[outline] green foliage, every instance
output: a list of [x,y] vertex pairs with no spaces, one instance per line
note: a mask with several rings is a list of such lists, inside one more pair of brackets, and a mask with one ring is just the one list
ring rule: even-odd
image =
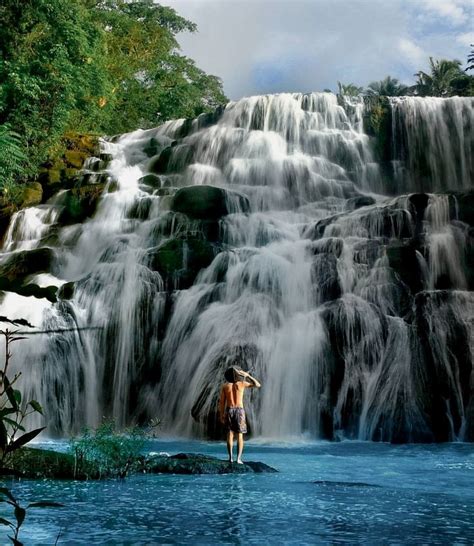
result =
[[44,508],[59,507],[64,506],[59,503],[45,500],[37,501],[28,504],[24,509],[10,491],[4,487],[0,487],[0,502],[5,502],[13,507],[15,521],[2,518],[0,518],[0,525],[9,527],[13,533],[13,536],[8,537],[14,546],[22,546],[23,543],[18,539],[20,529],[25,519],[28,510],[32,508]]
[[[85,429],[81,437],[71,439],[70,449],[75,457],[77,472],[83,475],[89,475],[95,478],[98,471],[99,478],[108,477],[117,477],[124,478],[137,464],[149,433],[150,429],[135,426],[118,432],[113,421],[106,421],[95,430]],[[149,425],[152,429],[160,424],[155,421]]]
[[[62,136],[69,130],[111,134],[143,127],[155,126],[168,119],[179,117],[191,117],[214,108],[227,100],[222,91],[221,81],[197,68],[192,60],[180,54],[176,34],[180,32],[195,32],[196,26],[180,16],[172,9],[155,3],[150,0],[26,0],[4,0],[0,6],[0,122],[15,130],[10,136],[18,146],[15,164],[5,165],[9,183],[35,175],[38,165],[48,158],[55,158],[63,152]],[[15,135],[21,135],[21,142]]]
[[342,83],[338,81],[338,94],[342,96],[353,97],[354,97],[358,96],[362,94],[364,90],[362,87],[359,87],[352,83],[346,84],[342,84]]
[[[5,472],[5,465],[8,461],[9,456],[15,451],[25,445],[37,436],[45,427],[39,428],[26,432],[24,427],[24,423],[27,417],[35,413],[40,414],[44,413],[38,401],[32,400],[26,402],[22,399],[22,395],[20,390],[14,388],[21,374],[17,373],[12,378],[8,375],[11,356],[10,348],[12,343],[26,338],[17,335],[17,330],[11,331],[7,329],[0,332],[5,338],[5,359],[3,367],[0,371],[0,471]],[[17,437],[19,432],[24,433]]]
[[417,80],[415,87],[418,95],[423,96],[433,96],[444,97],[456,95],[467,96],[474,94],[474,77],[466,74],[461,68],[461,61],[455,60],[450,61],[445,59],[435,60],[430,56],[430,73],[420,71],[416,74]]
[[19,195],[19,190],[15,181],[17,177],[21,177],[23,173],[27,158],[20,135],[12,130],[8,124],[0,125],[0,199],[4,202],[15,202]]
[[474,70],[474,44],[471,44],[471,50],[467,58],[467,66],[466,71],[470,70]]
[[194,24],[181,17],[172,9],[154,3],[150,0],[130,2],[111,0],[92,2],[99,22],[106,31],[105,36],[107,56],[106,67],[114,92],[103,98],[106,102],[104,108],[109,114],[102,125],[105,132],[114,133],[155,126],[169,119],[183,117],[193,117],[202,112],[212,110],[227,100],[222,91],[221,81],[214,76],[209,76],[199,69],[192,60],[180,54],[175,34],[184,31],[194,32],[197,28]]
[[367,88],[366,93],[369,96],[399,96],[406,95],[409,89],[405,84],[400,83],[398,79],[387,76],[382,80],[370,83]]
[[[25,338],[19,335],[17,330],[11,331],[7,329],[0,332],[5,338],[5,358],[3,367],[0,371],[0,473],[5,474],[9,472],[5,465],[13,454],[37,436],[45,427],[40,428],[27,432],[23,425],[26,418],[30,415],[35,413],[44,414],[41,406],[36,400],[24,401],[20,390],[13,388],[20,376],[19,372],[10,379],[8,375],[10,360],[12,355],[10,351],[11,344]],[[11,528],[13,535],[8,537],[15,546],[23,546],[18,538],[20,529],[30,508],[58,507],[63,505],[58,503],[44,500],[31,503],[25,508],[22,507],[8,488],[0,487],[0,502],[5,502],[13,507],[15,520],[16,521],[0,518],[0,524]],[[4,317],[0,317],[0,321],[11,323],[16,326],[32,326],[24,318],[14,322]],[[17,437],[19,431],[24,433]]]
[[9,123],[24,139],[28,153],[30,172],[34,172],[36,165],[54,152],[61,135],[73,122],[77,129],[81,129],[81,122],[90,127],[90,121],[97,122],[99,111],[98,98],[106,92],[109,84],[104,75],[102,33],[91,13],[80,1],[62,0],[30,0],[20,3],[15,0],[5,0],[0,9],[0,18],[3,22],[0,31],[0,121]]

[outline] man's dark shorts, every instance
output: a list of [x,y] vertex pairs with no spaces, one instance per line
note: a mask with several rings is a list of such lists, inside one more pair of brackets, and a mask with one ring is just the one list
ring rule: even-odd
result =
[[228,431],[232,431],[236,433],[247,433],[247,428],[245,412],[244,408],[238,407],[231,407],[226,409],[226,428]]

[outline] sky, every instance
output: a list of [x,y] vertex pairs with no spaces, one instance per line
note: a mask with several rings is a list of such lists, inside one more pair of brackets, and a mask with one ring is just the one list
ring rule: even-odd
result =
[[429,57],[461,60],[465,69],[467,55],[474,40],[474,0],[160,0],[162,4],[171,6],[181,15],[197,24],[198,32],[194,34],[179,34],[178,39],[183,53],[195,60],[200,68],[223,79],[226,95],[232,100],[251,95],[279,92],[337,90],[337,81],[363,86],[390,75],[408,84],[414,83],[414,73],[421,69],[428,71]]

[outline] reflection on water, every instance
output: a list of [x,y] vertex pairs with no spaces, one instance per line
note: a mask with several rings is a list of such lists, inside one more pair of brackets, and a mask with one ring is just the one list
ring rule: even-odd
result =
[[[124,481],[82,482],[39,480],[7,483],[24,503],[40,498],[59,500],[66,505],[63,509],[30,511],[22,535],[25,544],[53,544],[61,531],[58,544],[276,544],[448,544],[469,545],[474,543],[474,447],[468,444],[418,445],[397,446],[361,442],[286,444],[260,442],[246,444],[246,460],[260,460],[279,469],[279,474],[196,476],[175,475],[135,476]],[[150,442],[149,451],[192,451],[225,457],[225,444],[169,441]],[[1,529],[0,544],[6,543],[6,533]],[[2,508],[1,517],[8,513]]]

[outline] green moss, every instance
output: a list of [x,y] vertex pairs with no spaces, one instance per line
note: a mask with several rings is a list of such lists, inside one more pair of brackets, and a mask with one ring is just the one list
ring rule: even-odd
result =
[[66,165],[77,169],[81,169],[83,165],[89,154],[85,152],[77,150],[66,150],[65,155],[64,153],[65,161]]
[[22,187],[22,192],[19,201],[19,208],[24,208],[28,207],[35,206],[41,203],[42,199],[43,191],[41,184],[37,182],[33,182]]

